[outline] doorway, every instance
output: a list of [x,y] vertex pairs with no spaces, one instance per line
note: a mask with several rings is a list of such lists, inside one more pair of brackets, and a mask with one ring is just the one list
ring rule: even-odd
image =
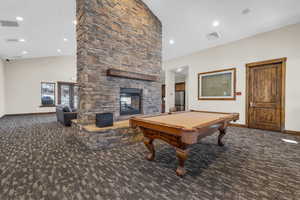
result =
[[247,93],[246,112],[246,122],[248,127],[252,128],[275,131],[283,131],[285,127],[285,76],[286,58],[279,59],[265,61],[246,64]]
[[165,113],[165,103],[166,105],[165,101],[165,97],[166,89],[165,85],[166,84],[162,85],[162,93],[161,91],[162,97],[161,96],[162,100],[162,104],[161,111],[163,113]]
[[78,105],[78,87],[75,83],[67,82],[58,82],[58,104],[66,105],[71,107],[72,108],[77,109]]
[[176,111],[185,111],[185,106],[186,108],[185,101],[185,97],[186,99],[185,92],[185,82],[180,82],[182,83],[176,83],[175,86],[175,103]]
[[[185,111],[186,109],[186,84],[185,82],[175,83],[175,105],[176,111]],[[166,89],[165,85],[162,85],[162,113],[166,112],[165,107],[165,93],[166,95],[165,87]]]

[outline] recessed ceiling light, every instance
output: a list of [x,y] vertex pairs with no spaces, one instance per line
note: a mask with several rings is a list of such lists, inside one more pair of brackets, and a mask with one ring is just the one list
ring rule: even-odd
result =
[[20,40],[19,38],[19,42],[25,42],[25,39],[21,38]]
[[288,143],[297,144],[298,144],[298,142],[294,140],[284,139],[281,140]]
[[179,73],[180,72],[184,69],[181,68],[179,68],[175,71]]
[[28,54],[28,52],[26,51],[22,51],[23,56],[24,55]]
[[23,17],[18,16],[17,15],[16,20],[21,22],[22,21],[24,20]]
[[60,53],[62,52],[61,49],[57,49],[57,52]]
[[215,21],[214,20],[212,24],[215,28],[216,27],[220,25],[220,22],[216,20]]
[[172,38],[170,41],[169,39],[169,44],[173,45],[174,43],[175,45],[175,42]]
[[63,42],[68,42],[68,39],[66,38],[62,39],[65,41]]
[[245,15],[249,14],[251,11],[249,8],[245,8],[247,9],[242,10],[242,14]]
[[77,25],[77,20],[74,20],[73,23],[75,25]]

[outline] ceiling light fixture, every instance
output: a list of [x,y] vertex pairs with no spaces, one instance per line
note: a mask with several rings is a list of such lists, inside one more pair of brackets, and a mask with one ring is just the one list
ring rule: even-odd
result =
[[63,39],[64,42],[68,42],[68,39],[66,38]]
[[18,16],[17,15],[16,20],[20,22],[24,20],[23,17]]
[[23,56],[24,55],[28,54],[28,52],[26,51],[22,51]]
[[173,45],[174,43],[175,45],[175,42],[172,38],[170,41],[169,39],[169,44]]
[[183,69],[181,68],[179,68],[175,71],[179,73],[182,72]]
[[62,52],[61,49],[57,49],[57,52],[60,53]]
[[215,21],[214,20],[212,24],[215,28],[216,27],[220,25],[220,22],[216,20]]
[[20,40],[19,38],[19,42],[25,42],[25,39],[21,38]]
[[294,140],[284,139],[281,140],[287,143],[298,144],[298,142]]

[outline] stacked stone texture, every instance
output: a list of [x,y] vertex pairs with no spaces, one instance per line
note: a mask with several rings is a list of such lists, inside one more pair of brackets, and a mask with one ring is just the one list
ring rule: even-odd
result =
[[143,140],[143,135],[140,129],[138,128],[127,128],[129,127],[111,129],[103,131],[95,132],[90,132],[84,129],[81,125],[82,124],[73,123],[72,125],[73,131],[70,131],[73,135],[80,143],[85,145],[88,149],[93,150],[102,150],[111,148],[124,146],[140,142]]
[[161,81],[155,82],[136,80],[114,77],[109,77],[106,73],[108,69],[116,69],[145,74],[154,75],[159,78],[161,73],[162,51],[162,26],[159,20],[141,0],[77,0],[77,66],[80,102],[79,109],[79,120],[83,123],[89,123],[95,120],[95,113],[113,112],[115,120],[119,119],[120,113],[120,88],[135,88],[143,90],[142,107],[143,114],[150,114],[159,113],[161,109]]

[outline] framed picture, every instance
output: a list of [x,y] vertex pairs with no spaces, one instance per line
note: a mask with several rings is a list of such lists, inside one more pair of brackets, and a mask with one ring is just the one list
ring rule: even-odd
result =
[[236,68],[229,68],[231,69],[227,69],[201,73],[198,74],[198,99],[201,100],[235,100],[236,98]]

